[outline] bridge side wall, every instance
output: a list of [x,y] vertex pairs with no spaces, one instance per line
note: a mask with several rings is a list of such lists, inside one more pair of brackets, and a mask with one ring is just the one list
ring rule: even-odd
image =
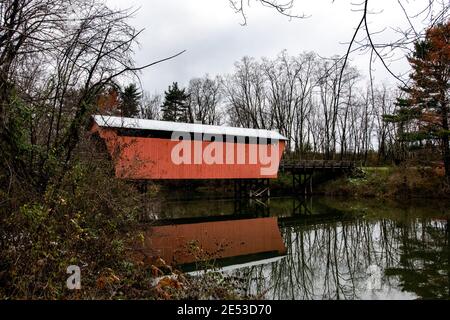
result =
[[[279,165],[285,146],[285,141],[278,141],[268,145],[243,144],[237,143],[200,141],[190,142],[190,157],[182,152],[177,154],[183,156],[191,162],[178,164],[173,162],[173,154],[174,148],[180,148],[179,141],[173,141],[169,139],[138,137],[118,136],[114,129],[106,128],[100,128],[95,123],[91,131],[98,133],[105,142],[115,164],[115,173],[118,178],[135,180],[182,179],[252,179],[277,178]],[[197,163],[194,154],[200,145],[201,154],[214,154],[217,163],[207,164],[204,157],[197,158]],[[237,152],[243,150],[246,158],[242,160],[243,164],[237,162]],[[223,154],[210,153],[213,143],[215,143],[216,149],[223,150]],[[250,153],[256,146],[258,150],[258,156],[250,160]],[[265,159],[260,157],[259,152],[270,156]],[[230,152],[234,152],[234,157],[230,157]],[[270,157],[273,151],[275,157]],[[185,151],[189,149],[186,146]]]

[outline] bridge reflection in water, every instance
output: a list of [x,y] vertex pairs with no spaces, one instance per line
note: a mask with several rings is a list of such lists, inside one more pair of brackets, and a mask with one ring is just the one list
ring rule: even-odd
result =
[[[289,199],[271,199],[268,211],[258,203],[236,205],[233,201],[195,200],[160,204],[155,215],[159,217],[158,226],[150,226],[143,251],[148,255],[161,256],[170,261],[183,265],[188,271],[200,268],[198,263],[209,258],[219,267],[224,267],[231,276],[243,279],[246,284],[246,293],[258,296],[263,293],[267,299],[375,299],[450,298],[450,228],[450,206],[439,201],[435,203],[407,202],[381,203],[376,200],[353,201],[328,198],[311,200]],[[236,212],[235,208],[245,208]]]
[[[345,220],[344,214],[340,211],[321,205],[320,210],[321,214],[317,214],[317,210],[307,198],[291,198],[288,206],[277,207],[277,203],[284,203],[285,199],[274,199],[268,202],[250,199],[245,200],[241,199],[231,200],[202,202],[200,207],[196,201],[176,201],[158,205],[155,214],[158,218],[145,232],[143,245],[135,248],[135,256],[153,265],[160,257],[168,264],[187,272],[209,268],[231,269],[244,266],[267,264],[282,258],[288,253],[281,234],[281,229],[295,225],[307,225],[321,223],[338,219]],[[210,215],[214,210],[220,208],[217,215]]]
[[143,247],[138,250],[151,261],[161,257],[166,263],[177,266],[184,271],[192,271],[207,266],[222,267],[232,265],[241,265],[260,260],[264,261],[285,255],[287,250],[283,242],[276,217],[262,218],[180,224],[151,227],[146,233]]

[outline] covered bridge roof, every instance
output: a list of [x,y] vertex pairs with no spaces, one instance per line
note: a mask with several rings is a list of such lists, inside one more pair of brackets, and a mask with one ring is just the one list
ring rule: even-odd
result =
[[198,133],[213,135],[219,135],[251,137],[278,140],[289,140],[276,131],[257,129],[243,128],[223,126],[219,126],[198,124],[151,120],[131,118],[99,115],[94,115],[94,120],[99,127],[132,129],[141,130],[149,130],[175,132]]

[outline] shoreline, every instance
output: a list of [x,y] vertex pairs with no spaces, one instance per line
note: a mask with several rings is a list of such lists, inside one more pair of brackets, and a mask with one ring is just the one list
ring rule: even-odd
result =
[[[363,167],[350,174],[342,175],[321,183],[313,185],[313,192],[307,196],[329,196],[353,199],[368,199],[393,200],[416,199],[450,199],[450,182],[446,182],[445,178],[437,169],[429,168],[411,167],[407,168],[399,167]],[[235,199],[232,182],[223,181],[219,182],[201,181],[163,184],[154,183],[152,191],[152,197],[162,197],[173,200],[194,199],[198,197],[204,199]],[[292,177],[285,173],[280,173],[278,178],[270,181],[271,198],[277,197],[296,196],[292,189]]]

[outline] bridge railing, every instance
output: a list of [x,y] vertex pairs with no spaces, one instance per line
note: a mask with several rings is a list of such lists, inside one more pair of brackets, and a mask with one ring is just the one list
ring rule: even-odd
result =
[[344,161],[330,160],[282,160],[280,163],[280,169],[321,169],[351,169],[355,167],[355,163],[353,161],[349,161],[343,160]]

